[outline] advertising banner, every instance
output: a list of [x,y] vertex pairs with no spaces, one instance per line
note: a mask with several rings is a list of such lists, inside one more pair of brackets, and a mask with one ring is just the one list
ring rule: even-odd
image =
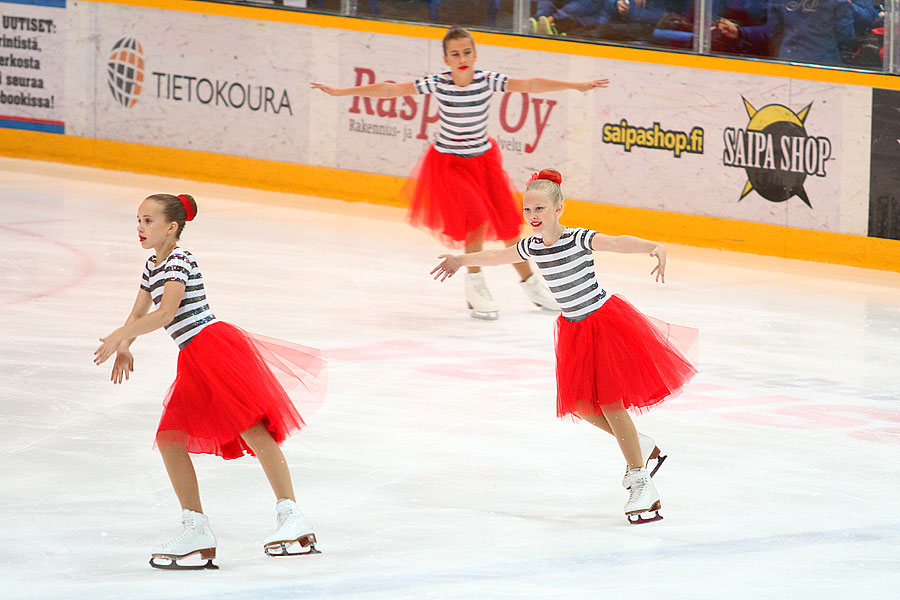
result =
[[99,29],[96,43],[100,53],[95,63],[94,82],[96,121],[82,124],[90,129],[76,135],[257,158],[299,162],[305,157],[308,118],[306,98],[308,81],[309,31],[292,25],[110,4],[93,4]]
[[0,0],[0,101],[0,127],[63,134],[65,130],[63,95],[65,88],[65,64],[66,0]]
[[[519,79],[538,77],[569,81],[609,78],[609,87],[582,93],[572,90],[545,93],[494,93],[487,130],[496,141],[512,181],[520,190],[532,172],[549,166],[563,172],[565,195],[579,200],[831,232],[863,234],[882,230],[869,223],[869,152],[875,152],[868,125],[873,106],[869,87],[653,64],[487,45],[476,31],[477,69],[497,71]],[[72,41],[67,47],[67,134],[400,177],[409,176],[439,129],[437,103],[428,94],[386,99],[330,96],[309,86],[313,81],[341,88],[384,81],[407,82],[446,70],[441,40],[104,3],[78,2],[68,7]],[[40,38],[42,60],[49,43]]]
[[719,72],[624,64],[615,69],[623,84],[610,89],[605,101],[598,100],[597,145],[594,150],[594,188],[603,191],[604,202],[668,211],[836,232],[840,228],[843,89],[835,85]]

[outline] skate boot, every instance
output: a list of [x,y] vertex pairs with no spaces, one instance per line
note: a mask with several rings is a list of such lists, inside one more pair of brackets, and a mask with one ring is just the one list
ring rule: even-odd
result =
[[[303,515],[295,501],[282,498],[277,501],[277,529],[264,540],[264,550],[267,555],[276,557],[305,555],[322,553],[315,548],[316,538],[311,525]],[[288,548],[298,542],[302,548],[310,548],[304,552],[290,552]]]
[[465,279],[465,290],[468,306],[472,311],[471,316],[474,318],[488,320],[496,320],[499,316],[499,307],[492,297],[486,285],[483,273],[479,272],[474,273],[468,272]]
[[542,281],[533,273],[529,278],[520,283],[527,296],[530,301],[543,310],[558,313],[561,309],[550,291]]
[[[638,524],[656,521],[663,518],[659,513],[661,506],[660,497],[646,468],[632,469],[630,473],[632,486],[629,491],[629,498],[625,505],[625,511],[626,517],[631,524]],[[651,516],[651,512],[656,514]]]
[[[643,434],[639,433],[638,434],[642,457],[644,460],[644,466],[649,470],[651,461],[656,461],[653,467],[649,474],[652,478],[667,458],[667,455],[662,455],[660,450],[653,439]],[[626,489],[631,489],[630,469],[626,464],[626,469],[622,484]]]
[[[182,521],[185,530],[178,536],[166,543],[154,548],[150,562],[151,566],[161,569],[179,570],[219,569],[212,561],[216,555],[216,539],[209,526],[209,518],[204,514],[183,508]],[[179,559],[184,559],[198,554],[200,559],[206,560],[206,564],[179,564]],[[167,564],[156,560],[169,560]]]

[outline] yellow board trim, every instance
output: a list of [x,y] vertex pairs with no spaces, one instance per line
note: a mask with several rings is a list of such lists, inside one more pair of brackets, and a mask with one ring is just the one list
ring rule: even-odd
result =
[[[478,44],[555,53],[669,66],[825,82],[844,85],[853,85],[900,90],[900,76],[848,71],[823,67],[811,67],[754,60],[707,56],[663,50],[617,46],[584,41],[562,40],[505,33],[476,32],[475,37]],[[90,2],[150,8],[264,21],[333,28],[345,30],[438,40],[444,36],[445,27],[390,22],[299,11],[185,0],[86,0]]]
[[[399,193],[405,179],[398,177],[122,142],[0,128],[0,155],[159,175],[245,187],[399,207],[404,206]],[[572,200],[566,200],[565,222],[595,229],[611,235],[628,234],[661,241],[710,248],[900,272],[900,241],[800,229],[764,224]]]

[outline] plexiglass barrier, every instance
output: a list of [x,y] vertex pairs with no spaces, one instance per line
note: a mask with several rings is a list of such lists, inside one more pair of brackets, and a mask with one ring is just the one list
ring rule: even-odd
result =
[[248,1],[222,0],[227,3],[321,12],[401,22],[455,25],[527,35],[661,49],[672,51],[766,60],[843,69],[900,74],[900,38],[898,0],[252,0]]

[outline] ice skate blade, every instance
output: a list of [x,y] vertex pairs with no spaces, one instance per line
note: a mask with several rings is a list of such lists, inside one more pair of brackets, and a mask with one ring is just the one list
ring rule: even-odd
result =
[[483,320],[497,320],[499,317],[499,311],[476,311],[473,307],[471,303],[467,303],[468,308],[471,310],[471,314],[472,318]]
[[655,455],[651,455],[651,460],[655,458],[657,462],[653,469],[652,469],[650,473],[650,477],[653,477],[660,468],[665,460],[667,459],[667,455],[661,455],[659,450],[657,446],[654,451]]
[[[295,540],[289,540],[267,544],[264,548],[265,553],[269,556],[275,557],[300,556],[316,554],[322,553],[315,548],[316,540],[315,534],[310,534]],[[299,543],[302,548],[309,548],[303,552],[291,552],[287,549],[295,543]]]
[[[649,509],[637,511],[627,512],[626,517],[630,524],[641,524],[661,520],[664,518],[658,513],[661,508],[661,501],[657,500]],[[644,516],[652,512],[655,513],[653,517],[646,517]]]
[[635,514],[631,514],[627,515],[627,517],[629,524],[643,524],[658,521],[663,519],[663,518],[658,511],[653,511],[655,512],[654,516],[650,517],[644,517],[643,515],[651,511],[648,511],[644,513]]
[[[217,570],[220,565],[214,565],[212,561],[216,556],[216,548],[200,551],[200,558],[206,559],[206,564],[198,565],[182,565],[178,564],[178,559],[182,558],[186,558],[198,552],[194,552],[181,556],[175,556],[155,555],[150,557],[150,566],[156,569],[164,569],[167,571],[198,571],[205,569]],[[168,560],[168,564],[156,562],[157,559]]]
[[472,318],[480,320],[487,320],[489,321],[496,320],[500,317],[498,312],[488,312],[490,313],[478,312],[473,310],[471,313]]
[[276,545],[270,545],[265,547],[265,553],[271,557],[282,557],[303,556],[317,554],[321,554],[322,552],[316,549],[314,544],[310,544],[307,550],[302,552],[289,552],[286,544],[278,544]]

